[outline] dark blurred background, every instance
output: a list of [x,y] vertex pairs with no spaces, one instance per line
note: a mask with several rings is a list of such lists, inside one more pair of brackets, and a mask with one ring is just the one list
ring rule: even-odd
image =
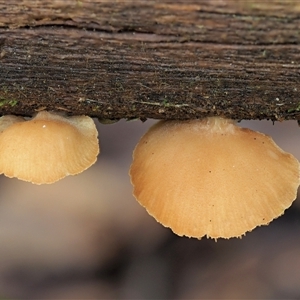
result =
[[[115,124],[105,126],[97,122],[101,147],[101,153],[96,164],[80,175],[68,177],[52,185],[37,186],[14,179],[0,177],[0,298],[5,299],[27,298],[32,299],[233,299],[300,299],[300,201],[296,200],[283,216],[273,221],[270,225],[258,228],[241,239],[221,240],[216,241],[204,238],[200,240],[178,237],[155,221],[134,199],[128,173],[132,158],[132,152],[140,137],[154,122],[150,120],[144,123],[137,121],[126,122],[122,120]],[[251,128],[271,135],[277,144],[300,159],[300,129],[294,120],[273,125],[271,121],[243,121],[240,126]]]

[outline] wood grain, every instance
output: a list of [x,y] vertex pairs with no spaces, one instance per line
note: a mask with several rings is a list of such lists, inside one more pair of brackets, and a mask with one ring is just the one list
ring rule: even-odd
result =
[[211,115],[221,115],[236,119],[270,119],[275,120],[300,119],[300,75],[299,71],[300,57],[300,4],[295,1],[224,1],[145,0],[141,1],[101,1],[91,0],[79,1],[15,0],[9,1],[0,0],[0,114],[30,115],[39,110],[45,109],[65,112],[72,115],[84,114],[105,119],[135,118],[180,119],[196,118]]

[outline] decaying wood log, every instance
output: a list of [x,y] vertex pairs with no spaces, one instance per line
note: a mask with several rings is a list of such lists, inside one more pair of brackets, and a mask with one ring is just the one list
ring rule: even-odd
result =
[[65,112],[73,115],[84,114],[105,119],[134,118],[170,118],[183,119],[201,117],[209,115],[221,115],[237,119],[300,119],[300,75],[299,71],[300,57],[300,3],[296,1],[230,1],[218,0],[194,1],[178,0],[174,1],[160,0],[113,1],[97,0],[14,0],[8,1],[0,0],[0,114],[11,114],[30,115],[39,110],[45,109]]

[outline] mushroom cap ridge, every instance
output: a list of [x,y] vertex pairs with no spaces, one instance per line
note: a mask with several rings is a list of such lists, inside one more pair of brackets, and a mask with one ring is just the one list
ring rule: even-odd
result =
[[[0,173],[4,173],[7,177],[16,177],[19,179],[37,184],[52,183],[68,175],[74,175],[79,173],[86,169],[95,163],[99,152],[98,133],[93,120],[89,117],[85,116],[66,117],[45,111],[41,111],[34,117],[28,121],[17,119],[13,116],[5,116],[0,118],[0,129],[2,123],[9,125],[0,133]],[[10,123],[10,118],[14,118]]]
[[131,181],[134,187],[134,195],[140,204],[146,208],[149,214],[165,226],[171,228],[176,235],[200,238],[204,236],[214,238],[224,238],[239,237],[258,226],[267,224],[275,218],[283,214],[284,210],[288,208],[296,197],[299,184],[299,163],[296,158],[280,149],[269,136],[248,129],[237,127],[232,120],[213,117],[199,120],[185,121],[161,121],[154,125],[141,139],[134,151],[132,165],[130,171]]

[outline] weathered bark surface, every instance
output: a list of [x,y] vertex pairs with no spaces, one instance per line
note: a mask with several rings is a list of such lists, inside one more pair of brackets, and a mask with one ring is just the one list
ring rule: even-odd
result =
[[108,119],[129,118],[176,118],[180,119],[200,117],[208,115],[221,115],[237,119],[258,119],[269,118],[274,120],[300,119],[300,5],[298,1],[227,1],[145,0],[141,1],[61,0],[0,0],[0,113],[30,115],[41,109],[60,111],[75,115],[82,114]]

